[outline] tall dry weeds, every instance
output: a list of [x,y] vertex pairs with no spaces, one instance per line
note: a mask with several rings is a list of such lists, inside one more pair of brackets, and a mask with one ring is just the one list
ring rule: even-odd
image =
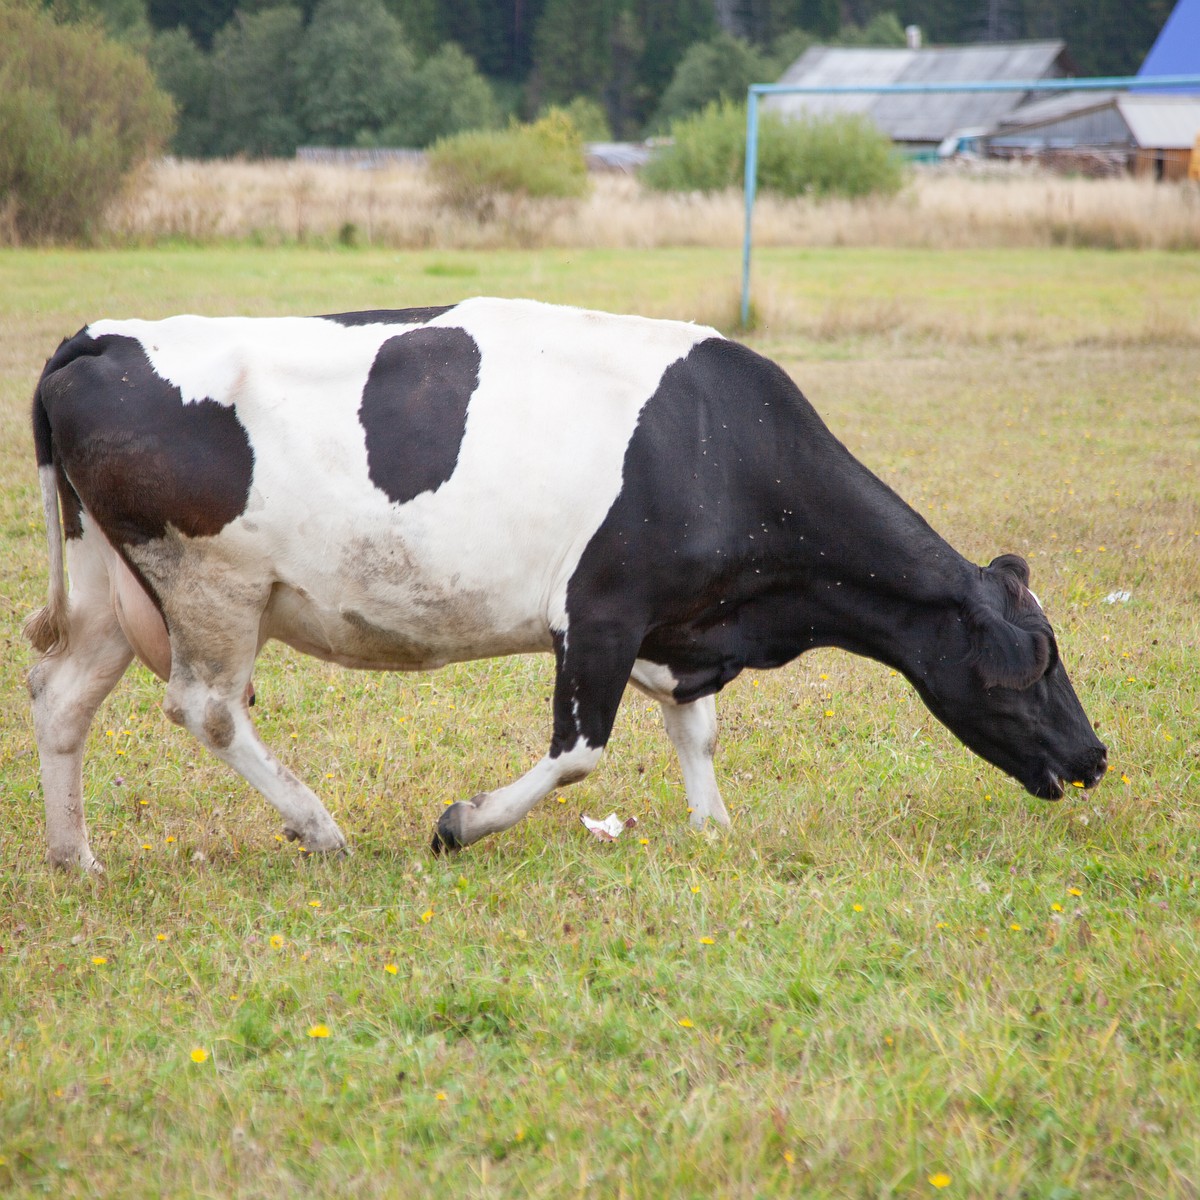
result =
[[[738,246],[742,237],[743,207],[740,191],[711,194],[652,193],[627,176],[597,175],[588,198],[578,202],[513,198],[482,220],[444,210],[421,164],[396,165],[381,169],[293,162],[200,162],[167,160],[154,165],[106,215],[107,237],[118,243],[249,241],[270,244],[308,242],[414,248]],[[940,171],[917,171],[898,197],[860,200],[785,200],[762,195],[755,209],[755,240],[762,246],[876,246],[941,249],[980,247],[1076,245],[1107,248],[1200,249],[1200,189],[1191,184],[1161,184],[1129,178],[1092,180],[1021,171],[982,176]]]

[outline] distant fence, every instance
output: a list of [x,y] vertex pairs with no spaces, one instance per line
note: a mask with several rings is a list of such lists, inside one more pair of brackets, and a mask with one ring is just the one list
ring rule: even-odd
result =
[[761,97],[775,95],[826,95],[970,93],[1001,92],[1057,92],[1144,89],[1148,91],[1177,88],[1200,89],[1200,74],[1151,77],[1097,77],[1070,79],[896,84],[828,85],[752,84],[748,90],[744,198],[745,217],[742,253],[741,325],[748,328],[750,312],[750,282],[752,247],[752,217],[757,188],[757,169],[759,130],[759,102]]

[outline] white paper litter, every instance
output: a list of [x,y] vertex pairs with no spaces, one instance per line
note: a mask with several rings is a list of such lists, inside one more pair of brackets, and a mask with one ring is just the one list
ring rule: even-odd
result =
[[630,817],[622,821],[615,812],[602,820],[598,821],[586,816],[580,818],[583,825],[600,841],[615,841],[620,834],[626,829],[633,828],[637,823],[637,817]]
[[1104,602],[1108,604],[1127,603],[1132,599],[1132,592],[1127,590],[1118,590],[1110,593],[1104,597]]

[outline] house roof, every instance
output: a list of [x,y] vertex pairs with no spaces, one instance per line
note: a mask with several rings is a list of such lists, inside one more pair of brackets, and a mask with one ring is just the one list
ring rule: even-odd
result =
[[1115,92],[1082,92],[1062,93],[1027,105],[1004,121],[993,131],[992,141],[1000,144],[1089,145],[1124,144],[1146,149],[1191,149],[1200,133],[1200,96],[1133,93]]
[[[1054,40],[923,48],[919,49],[811,47],[782,76],[778,83],[813,86],[914,83],[977,82],[1055,78],[1066,75],[1063,41]],[[1027,96],[1023,92],[978,93],[813,95],[770,95],[765,102],[768,109],[789,116],[814,115],[835,112],[858,112],[868,114],[878,127],[896,141],[936,143],[957,130],[969,127],[990,127],[1015,110]]]
[[[1138,73],[1145,77],[1181,74],[1200,74],[1200,0],[1177,0],[1176,4],[1147,55]],[[1187,89],[1192,92],[1200,89]]]

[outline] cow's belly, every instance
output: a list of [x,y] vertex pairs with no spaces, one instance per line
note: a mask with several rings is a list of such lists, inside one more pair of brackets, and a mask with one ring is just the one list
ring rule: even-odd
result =
[[365,594],[348,589],[334,596],[315,594],[308,588],[279,584],[274,587],[261,624],[261,640],[278,639],[304,653],[351,668],[385,670],[431,670],[452,662],[553,649],[549,626],[543,618],[495,620],[497,614],[485,595],[447,591],[438,597],[405,594],[403,589],[391,589],[385,594]]

